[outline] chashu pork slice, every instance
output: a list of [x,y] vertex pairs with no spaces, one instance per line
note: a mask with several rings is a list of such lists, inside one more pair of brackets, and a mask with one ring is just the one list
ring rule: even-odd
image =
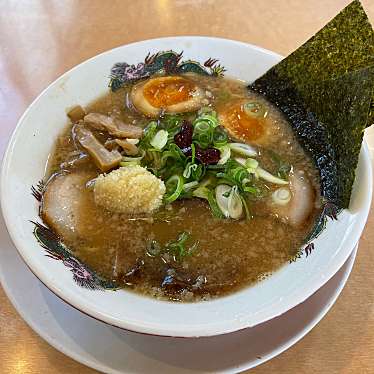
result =
[[55,233],[67,242],[81,238],[86,238],[98,234],[98,227],[100,227],[100,222],[95,223],[95,216],[99,221],[101,216],[94,203],[92,191],[86,188],[86,183],[97,175],[92,172],[80,171],[82,172],[63,173],[54,175],[46,186],[43,196],[41,214],[43,220],[47,225],[53,229]]

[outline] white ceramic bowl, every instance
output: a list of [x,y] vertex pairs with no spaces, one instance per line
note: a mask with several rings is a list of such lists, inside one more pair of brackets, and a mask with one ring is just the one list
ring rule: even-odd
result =
[[160,301],[122,290],[112,291],[90,290],[80,287],[73,281],[71,271],[61,262],[47,257],[33,235],[33,226],[29,221],[38,219],[38,205],[30,193],[30,186],[36,184],[43,176],[45,163],[54,141],[66,123],[66,109],[76,104],[85,105],[108,90],[108,76],[113,63],[124,61],[136,64],[144,59],[148,52],[153,53],[164,50],[184,51],[184,59],[190,58],[203,62],[210,57],[219,59],[226,68],[229,75],[251,82],[280,60],[281,56],[258,47],[230,40],[202,37],[173,37],[145,41],[120,47],[90,59],[64,74],[39,95],[21,118],[12,137],[4,158],[1,179],[1,204],[8,231],[20,254],[31,270],[46,286],[68,303],[90,316],[119,327],[144,333],[183,337],[208,336],[230,332],[259,324],[283,313],[307,299],[336,273],[349,256],[360,236],[366,221],[372,196],[372,173],[369,152],[365,143],[362,148],[350,208],[339,215],[338,221],[328,222],[326,230],[314,241],[315,248],[311,255],[302,257],[294,263],[285,266],[270,277],[254,286],[228,296],[207,302],[185,304]]

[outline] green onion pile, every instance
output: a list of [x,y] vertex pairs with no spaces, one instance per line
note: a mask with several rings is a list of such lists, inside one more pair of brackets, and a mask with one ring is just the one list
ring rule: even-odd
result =
[[263,197],[267,190],[265,182],[282,185],[287,185],[289,166],[273,155],[280,171],[277,175],[273,175],[259,166],[257,150],[251,146],[243,143],[231,142],[224,128],[219,125],[219,121],[215,112],[209,108],[202,108],[195,114],[166,115],[156,121],[150,121],[144,131],[144,135],[139,144],[140,153],[139,157],[125,157],[121,165],[124,166],[138,164],[145,167],[165,182],[166,190],[164,197],[164,204],[170,204],[177,200],[194,198],[205,199],[209,205],[213,215],[218,218],[225,218],[238,219],[245,217],[251,219],[250,206],[251,201]]

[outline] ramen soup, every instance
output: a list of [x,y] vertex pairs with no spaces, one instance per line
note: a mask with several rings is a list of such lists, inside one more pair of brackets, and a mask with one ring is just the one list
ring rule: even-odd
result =
[[158,298],[180,301],[196,301],[226,295],[259,281],[296,257],[310,232],[320,209],[319,175],[311,160],[298,143],[289,125],[278,111],[261,97],[249,91],[243,82],[226,78],[205,77],[187,74],[183,75],[150,78],[109,93],[84,108],[75,107],[68,114],[71,121],[58,139],[49,159],[41,209],[42,219],[75,255],[99,275],[114,282],[117,286]]

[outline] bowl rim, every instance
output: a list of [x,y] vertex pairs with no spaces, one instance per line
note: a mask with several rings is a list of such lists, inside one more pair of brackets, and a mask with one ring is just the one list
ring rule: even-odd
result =
[[[40,269],[35,269],[28,262],[23,253],[23,245],[13,229],[7,213],[8,204],[5,198],[6,180],[12,158],[13,149],[24,121],[28,114],[50,87],[62,80],[73,71],[102,55],[109,54],[124,47],[131,46],[145,42],[154,42],[172,40],[203,40],[208,42],[212,40],[235,44],[281,59],[282,56],[274,52],[252,44],[224,38],[197,36],[177,36],[173,37],[156,38],[138,41],[120,46],[103,52],[84,61],[70,69],[52,82],[32,101],[18,121],[9,141],[3,157],[0,178],[0,204],[7,230],[20,256],[34,275],[50,290],[65,302],[85,314],[110,325],[131,331],[152,335],[179,337],[213,336],[241,330],[253,326],[248,324],[237,327],[232,326],[228,328],[224,326],[218,329],[213,325],[208,331],[199,325],[192,331],[187,327],[182,328],[177,332],[172,332],[161,327],[150,326],[145,324],[141,326],[124,320],[120,320],[110,315],[86,306],[80,299],[65,295],[64,289],[49,283],[47,278]],[[322,277],[301,296],[293,297],[284,307],[281,313],[276,313],[272,316],[261,319],[257,324],[261,324],[286,312],[306,300],[327,282],[341,267],[346,261],[360,237],[366,223],[370,209],[373,186],[372,166],[370,156],[370,152],[365,139],[362,144],[361,155],[368,181],[367,191],[361,211],[358,225],[359,229],[355,231],[350,240],[351,246],[344,256],[339,258],[329,272]]]

